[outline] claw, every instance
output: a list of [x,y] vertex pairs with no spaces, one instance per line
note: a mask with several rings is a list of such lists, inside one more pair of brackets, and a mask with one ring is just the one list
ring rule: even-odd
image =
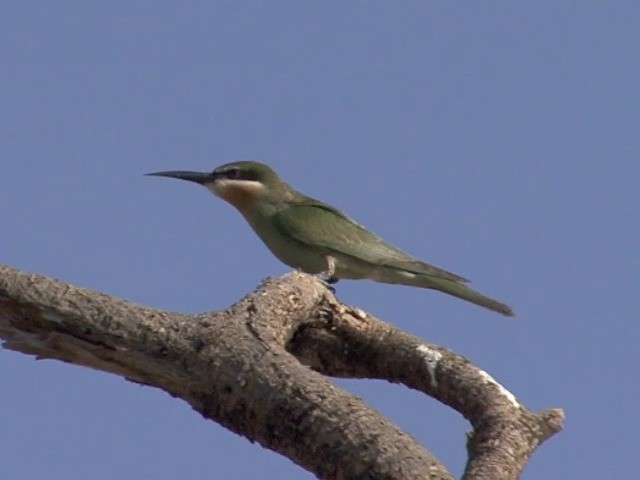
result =
[[339,279],[335,277],[331,276],[327,276],[327,272],[322,272],[314,276],[329,290],[333,293],[335,293],[335,289],[333,286],[333,284],[337,283]]

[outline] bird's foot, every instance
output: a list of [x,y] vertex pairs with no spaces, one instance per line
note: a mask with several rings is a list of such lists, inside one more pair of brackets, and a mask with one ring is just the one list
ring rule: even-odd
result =
[[333,275],[332,272],[321,272],[315,275],[315,276],[319,281],[323,283],[323,285],[333,293],[336,291],[334,286],[339,280],[339,278]]
[[334,258],[330,256],[326,256],[327,266],[327,270],[317,273],[316,276],[332,293],[335,293],[335,289],[332,285],[338,282],[339,278],[335,276],[336,268],[336,262]]
[[321,273],[317,275],[324,283],[331,284],[331,285],[336,284],[339,280],[339,278],[326,272]]

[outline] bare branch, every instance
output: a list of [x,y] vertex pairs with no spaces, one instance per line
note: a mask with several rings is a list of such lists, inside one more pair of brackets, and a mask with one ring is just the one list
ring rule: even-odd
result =
[[325,307],[326,325],[304,326],[292,340],[289,349],[303,361],[319,372],[334,376],[385,379],[421,391],[454,408],[472,423],[473,431],[469,436],[468,447],[469,457],[463,479],[516,479],[535,449],[548,438],[562,429],[563,410],[551,409],[538,413],[531,412],[511,393],[486,372],[473,365],[465,358],[443,347],[428,343],[404,332],[392,325],[376,319],[362,311],[340,304],[332,298]]
[[446,469],[412,438],[357,398],[338,388],[324,377],[302,365],[284,349],[284,343],[300,323],[306,323],[315,316],[327,290],[315,278],[295,273],[267,283],[229,309],[194,316],[163,312],[69,285],[40,275],[27,274],[3,265],[0,269],[0,334],[6,348],[45,358],[53,358],[117,374],[144,384],[155,386],[185,400],[197,411],[231,430],[284,455],[322,478],[377,478],[384,479],[417,478],[451,479]]
[[231,430],[284,455],[322,478],[436,479],[453,478],[439,462],[416,441],[357,398],[335,386],[324,375],[384,379],[417,389],[460,411],[472,423],[474,431],[468,442],[469,457],[465,478],[515,479],[536,447],[561,428],[562,411],[550,410],[534,415],[493,378],[462,357],[442,347],[426,343],[357,309],[342,304],[315,278],[295,272],[278,279],[272,279],[225,311],[191,315],[160,311],[73,286],[43,276],[24,273],[7,266],[0,266],[0,335],[6,348],[45,358],[52,358],[109,372],[143,384],[157,387],[188,402],[196,411]]

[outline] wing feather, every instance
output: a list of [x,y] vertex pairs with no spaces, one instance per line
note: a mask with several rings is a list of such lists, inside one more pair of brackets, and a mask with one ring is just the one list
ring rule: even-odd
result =
[[311,201],[288,207],[273,215],[274,225],[284,233],[304,244],[326,250],[327,254],[336,253],[353,257],[373,265],[386,266],[419,274],[429,275],[459,282],[469,282],[465,278],[419,260],[387,242],[380,237],[370,232],[340,211],[330,206]]

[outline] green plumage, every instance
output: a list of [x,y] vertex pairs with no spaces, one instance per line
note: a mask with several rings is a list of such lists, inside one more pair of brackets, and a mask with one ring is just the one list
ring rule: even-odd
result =
[[182,179],[202,185],[237,208],[273,254],[284,263],[307,272],[327,274],[336,278],[359,279],[366,278],[385,283],[408,285],[437,290],[509,316],[515,315],[509,306],[479,293],[464,285],[468,279],[421,261],[392,245],[351,219],[339,210],[298,192],[282,181],[270,167],[259,162],[243,161],[222,165],[210,173],[183,171],[159,172],[152,175]]
[[346,278],[368,278],[387,283],[402,284],[437,290],[468,301],[508,316],[513,316],[514,312],[508,305],[483,295],[463,284],[470,281],[465,278],[421,261],[394,246],[365,228],[336,209],[311,199],[304,203],[286,207],[273,215],[273,223],[282,234],[294,239],[312,251],[331,256],[339,260],[336,276]]

